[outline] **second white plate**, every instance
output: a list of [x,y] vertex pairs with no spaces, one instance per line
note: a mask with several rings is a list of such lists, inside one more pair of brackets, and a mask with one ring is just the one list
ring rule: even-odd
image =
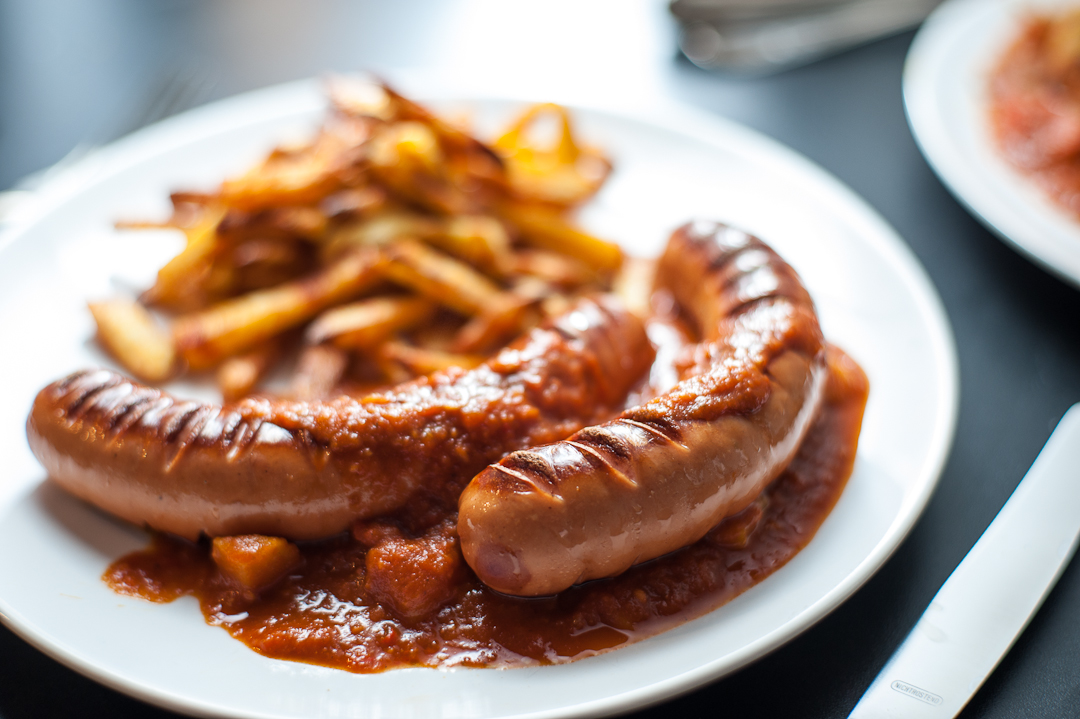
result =
[[903,89],[908,119],[919,146],[939,177],[983,224],[1020,251],[1064,279],[1080,287],[1080,220],[1052,202],[1032,180],[1012,168],[999,155],[989,133],[987,87],[990,70],[1021,28],[1023,17],[1034,10],[1058,8],[1076,3],[1069,0],[949,0],[929,17],[913,42],[904,68]]
[[[187,713],[234,717],[558,717],[608,714],[645,706],[723,676],[781,645],[838,606],[878,569],[911,528],[930,496],[951,443],[957,408],[957,364],[950,331],[937,296],[910,251],[866,204],[817,167],[775,143],[736,125],[685,108],[667,107],[636,115],[576,108],[583,137],[610,150],[617,171],[582,219],[587,226],[640,254],[657,253],[671,229],[692,217],[715,218],[746,228],[768,241],[799,270],[818,304],[826,335],[860,361],[871,379],[871,394],[854,474],[835,510],[810,545],[783,569],[716,612],[633,646],[568,665],[508,671],[411,669],[364,676],[261,657],[205,622],[193,600],[159,606],[113,594],[99,579],[108,562],[145,544],[145,534],[104,516],[49,485],[26,445],[23,421],[38,388],[81,366],[110,364],[91,342],[93,330],[85,299],[151,283],[155,269],[178,248],[175,238],[112,230],[115,218],[163,216],[172,188],[211,188],[224,176],[237,173],[276,143],[316,125],[325,106],[316,82],[262,91],[198,110],[140,132],[110,147],[77,183],[54,187],[26,225],[0,243],[0,337],[20,339],[0,356],[0,455],[5,467],[0,487],[0,619],[45,652],[103,683],[162,706]],[[518,106],[517,98],[428,83],[407,85],[407,92],[436,105],[468,105],[484,128],[504,123]]]

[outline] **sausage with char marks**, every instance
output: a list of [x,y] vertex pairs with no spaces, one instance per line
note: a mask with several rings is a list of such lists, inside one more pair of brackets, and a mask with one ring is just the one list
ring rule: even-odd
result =
[[326,537],[345,530],[356,520],[395,511],[424,492],[452,508],[464,484],[480,469],[515,449],[555,440],[619,412],[631,385],[645,373],[654,355],[641,322],[609,297],[582,300],[565,316],[534,330],[474,370],[449,369],[361,399],[346,397],[326,402],[298,402],[249,399],[223,406],[178,399],[105,370],[79,372],[40,391],[26,424],[30,447],[54,480],[74,494],[123,519],[191,539],[204,535],[264,534],[302,540]]
[[811,299],[794,271],[762,241],[724,225],[694,222],[675,231],[658,265],[657,285],[669,291],[702,334],[673,389],[607,423],[582,430],[562,441],[513,453],[481,472],[465,489],[459,503],[458,529],[465,559],[485,583],[502,593],[526,596],[553,594],[581,581],[617,575],[631,566],[694,543],[724,518],[743,510],[789,464],[820,405],[826,376],[825,346]]

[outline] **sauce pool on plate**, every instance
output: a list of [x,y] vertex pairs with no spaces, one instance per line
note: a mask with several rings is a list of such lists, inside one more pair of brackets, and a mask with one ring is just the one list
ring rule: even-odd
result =
[[504,596],[484,586],[463,561],[455,537],[456,513],[434,504],[411,506],[409,512],[355,525],[352,532],[328,540],[301,544],[300,561],[282,580],[260,593],[242,589],[217,568],[207,542],[195,544],[156,534],[148,548],[118,559],[104,574],[105,581],[119,593],[164,603],[189,594],[198,598],[205,618],[264,656],[366,673],[411,666],[465,666],[510,667],[562,663],[598,654],[651,636],[719,607],[778,570],[810,541],[837,501],[851,473],[868,389],[867,378],[851,358],[830,346],[828,382],[824,406],[791,464],[747,510],[727,519],[692,546],[634,567],[618,577],[585,583],[550,597],[527,599]]

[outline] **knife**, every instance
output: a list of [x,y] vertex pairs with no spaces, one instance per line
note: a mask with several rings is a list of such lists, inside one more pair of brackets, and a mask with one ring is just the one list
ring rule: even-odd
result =
[[924,614],[849,715],[849,719],[880,719],[891,717],[942,719],[957,716],[1024,630],[1074,554],[1080,534],[1080,403],[1067,411],[1038,457],[999,514],[938,592]]

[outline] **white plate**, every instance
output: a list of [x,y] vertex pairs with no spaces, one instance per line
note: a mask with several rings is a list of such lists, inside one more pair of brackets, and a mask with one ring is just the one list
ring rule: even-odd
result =
[[1077,5],[1074,0],[949,0],[929,17],[913,42],[904,69],[903,87],[908,119],[920,148],[939,177],[982,223],[1013,246],[1065,280],[1080,286],[1080,220],[1059,207],[1030,179],[1008,165],[995,150],[987,117],[989,71],[1022,26],[1020,21],[1029,11]]
[[[722,608],[689,624],[627,648],[568,665],[507,671],[407,669],[369,676],[263,658],[215,627],[206,625],[193,599],[158,605],[115,595],[99,579],[108,562],[145,544],[145,534],[96,512],[49,485],[25,444],[24,419],[37,389],[73,369],[110,362],[95,348],[84,299],[150,283],[155,268],[178,248],[175,238],[112,230],[117,217],[160,217],[168,211],[167,192],[175,188],[211,188],[225,175],[239,171],[277,141],[315,126],[324,105],[315,83],[300,83],[259,92],[197,110],[138,133],[110,147],[80,179],[55,188],[25,225],[0,248],[0,334],[7,342],[0,367],[0,455],[5,469],[0,482],[0,608],[4,623],[47,653],[90,677],[147,701],[182,712],[235,717],[563,717],[624,712],[684,692],[743,666],[788,641],[841,603],[877,570],[911,528],[934,488],[953,436],[958,394],[956,357],[946,317],[926,276],[902,241],[857,197],[808,161],[751,131],[685,108],[655,109],[645,118],[587,109],[576,110],[584,137],[608,147],[618,170],[583,218],[587,225],[640,253],[656,253],[671,229],[691,217],[718,218],[746,228],[768,240],[799,270],[817,301],[828,338],[846,348],[867,370],[873,384],[854,474],[838,505],[809,547],[775,575]],[[440,98],[466,98],[483,126],[506,120],[517,104],[463,90],[413,84],[405,89],[440,106]]]

